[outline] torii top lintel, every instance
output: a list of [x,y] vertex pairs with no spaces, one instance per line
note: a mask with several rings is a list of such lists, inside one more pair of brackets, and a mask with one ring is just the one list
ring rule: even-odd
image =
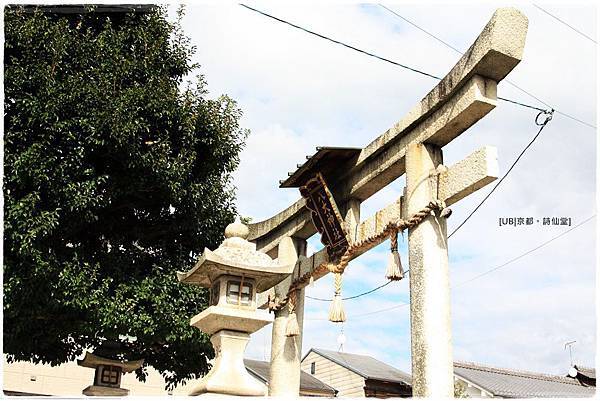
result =
[[[361,150],[352,165],[339,177],[336,190],[340,197],[338,201],[343,210],[347,201],[352,199],[365,200],[405,173],[405,156],[407,146],[412,143],[430,143],[441,147],[446,145],[495,108],[497,101],[497,84],[521,61],[527,32],[528,20],[519,10],[512,8],[499,8],[493,15],[476,40],[444,78],[401,120]],[[300,199],[286,209],[270,218],[250,225],[249,239],[257,243],[257,247],[266,252],[277,246],[282,237],[289,236],[307,238],[316,233],[304,200]]]

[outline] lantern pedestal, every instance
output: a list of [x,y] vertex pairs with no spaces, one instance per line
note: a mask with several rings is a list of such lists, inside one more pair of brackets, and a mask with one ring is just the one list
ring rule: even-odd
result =
[[97,396],[110,397],[117,396],[119,397],[126,396],[130,393],[128,389],[120,388],[114,388],[102,386],[91,385],[86,388],[82,391],[82,394],[88,396]]
[[216,357],[214,365],[211,370],[192,391],[189,395],[198,395],[206,393],[217,393],[242,396],[266,396],[267,391],[266,386],[248,373],[245,367],[243,359],[245,349],[250,339],[250,335],[247,333],[228,330],[221,330],[212,335],[211,340],[216,353]]

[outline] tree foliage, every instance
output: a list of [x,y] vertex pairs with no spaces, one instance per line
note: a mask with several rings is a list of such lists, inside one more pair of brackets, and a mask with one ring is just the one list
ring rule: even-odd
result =
[[189,319],[208,305],[205,290],[177,283],[175,272],[189,269],[204,247],[214,248],[220,243],[225,226],[234,219],[235,211],[231,174],[238,164],[238,156],[247,134],[239,125],[241,113],[231,98],[209,99],[202,75],[186,86],[185,79],[198,68],[190,61],[194,50],[176,22],[168,21],[165,9],[158,8],[132,13],[106,13],[100,8],[71,15],[11,6],[5,8],[4,263],[4,350],[10,361],[20,360],[56,364],[75,359],[87,348],[97,347],[107,340],[119,343],[113,356],[131,360],[145,358],[145,367],[136,373],[143,380],[148,364],[161,371],[171,387],[182,381],[206,373],[213,351],[206,335],[189,326]]
[[469,398],[469,396],[467,390],[467,386],[465,382],[458,380],[455,379],[454,384],[454,398]]

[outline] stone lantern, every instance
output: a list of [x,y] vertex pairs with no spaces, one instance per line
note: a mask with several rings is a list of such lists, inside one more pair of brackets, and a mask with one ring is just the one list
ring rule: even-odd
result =
[[79,366],[95,369],[94,383],[82,391],[82,394],[89,396],[125,396],[129,394],[129,390],[120,387],[122,374],[131,372],[141,367],[144,359],[135,361],[127,361],[123,362],[116,360],[99,356],[92,353],[86,352],[84,359],[77,361]]
[[199,395],[205,393],[217,393],[244,396],[266,396],[265,386],[246,371],[243,360],[243,355],[251,334],[273,321],[273,317],[265,311],[257,310],[256,295],[272,287],[283,280],[293,272],[294,265],[281,265],[266,254],[256,250],[256,244],[246,241],[250,229],[237,220],[226,228],[224,241],[214,252],[205,248],[204,253],[192,269],[185,273],[178,273],[178,280],[184,283],[199,285],[210,289],[209,307],[191,319],[190,324],[209,334],[216,354],[213,368],[192,391],[189,395]]

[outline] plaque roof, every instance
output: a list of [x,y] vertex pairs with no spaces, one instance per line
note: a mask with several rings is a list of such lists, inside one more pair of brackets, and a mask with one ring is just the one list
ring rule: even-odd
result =
[[288,178],[280,181],[280,188],[300,187],[319,172],[328,180],[333,180],[340,176],[345,171],[345,167],[347,167],[357,160],[362,148],[338,147],[317,147],[317,152],[311,156],[307,156],[307,161],[301,165],[297,165],[298,169],[292,173],[288,173]]

